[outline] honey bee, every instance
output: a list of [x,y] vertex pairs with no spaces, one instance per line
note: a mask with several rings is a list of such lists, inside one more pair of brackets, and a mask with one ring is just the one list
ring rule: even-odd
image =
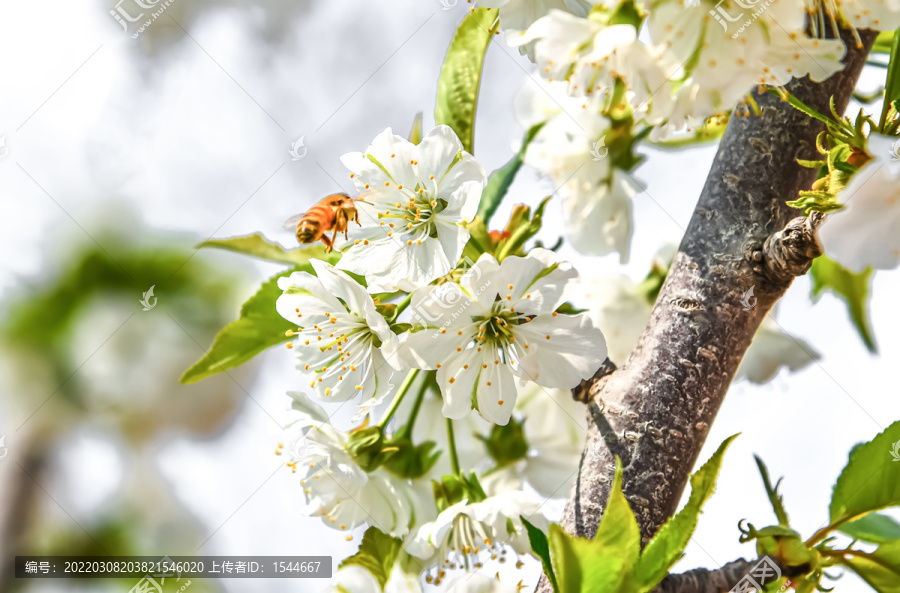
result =
[[[323,198],[305,213],[292,217],[285,222],[285,228],[290,229],[296,228],[296,236],[300,244],[309,244],[321,239],[326,247],[326,253],[333,251],[334,241],[338,233],[343,233],[346,239],[348,235],[348,225],[352,220],[361,226],[354,198],[345,193],[336,193]],[[326,234],[333,230],[330,240]]]

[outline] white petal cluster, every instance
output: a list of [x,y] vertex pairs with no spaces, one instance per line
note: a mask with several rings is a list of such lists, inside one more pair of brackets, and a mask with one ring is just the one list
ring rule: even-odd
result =
[[829,215],[820,227],[818,235],[827,254],[850,270],[860,272],[869,267],[880,269],[892,269],[900,265],[900,138],[891,138],[873,133],[868,139],[868,152],[872,159],[864,164],[851,178],[844,190],[837,195],[843,209]]
[[380,469],[367,473],[357,464],[346,450],[347,434],[337,430],[328,423],[324,410],[302,393],[292,392],[293,404],[288,416],[287,428],[299,428],[303,434],[292,446],[293,459],[287,464],[299,474],[306,502],[303,511],[308,515],[321,517],[325,525],[343,531],[349,531],[363,524],[374,525],[389,535],[400,536],[407,534],[413,521],[415,504],[409,484]]
[[338,264],[341,269],[365,276],[369,293],[411,291],[447,273],[458,261],[471,234],[461,225],[474,217],[487,178],[483,167],[466,151],[451,128],[442,125],[434,128],[416,145],[387,129],[376,137],[365,153],[348,153],[341,160],[349,170],[362,199],[356,203],[362,229],[351,229],[353,241]]
[[520,517],[525,518],[538,528],[545,529],[548,523],[540,512],[541,501],[532,494],[521,491],[511,491],[471,504],[464,500],[443,510],[434,521],[423,525],[405,541],[404,548],[408,553],[425,561],[433,570],[436,578],[429,576],[429,582],[440,581],[442,572],[459,568],[471,570],[480,568],[487,559],[498,560],[511,550],[519,567],[520,556],[530,553],[531,549],[527,533]]
[[882,31],[894,30],[900,27],[900,1],[896,0],[828,0],[824,3],[830,7],[837,7],[852,26],[862,29],[867,28]]
[[596,98],[602,106],[607,107],[617,80],[621,80],[627,88],[630,103],[650,121],[659,121],[670,111],[671,93],[670,77],[675,71],[665,61],[658,50],[639,41],[637,29],[630,24],[603,25],[589,18],[582,18],[566,12],[554,10],[517,36],[510,37],[510,45],[535,44],[535,59],[541,76],[550,81],[567,81],[569,95],[587,99]]
[[654,43],[664,48],[665,59],[670,63],[685,65],[679,74],[684,80],[678,89],[667,129],[680,129],[683,125],[698,126],[707,118],[732,108],[757,85],[784,86],[794,77],[801,78],[807,75],[814,81],[825,80],[843,68],[840,61],[846,51],[841,39],[812,39],[804,33],[804,5],[798,0],[726,0],[722,2],[704,1],[669,0],[655,4],[648,17],[648,30]]
[[569,264],[555,264],[555,255],[548,250],[534,249],[525,257],[509,257],[500,264],[489,254],[483,255],[461,278],[458,285],[450,284],[455,299],[448,299],[446,289],[439,286],[420,289],[413,294],[412,307],[428,323],[409,334],[404,350],[412,365],[424,369],[437,369],[437,377],[444,399],[443,414],[449,418],[464,418],[474,406],[485,419],[500,425],[507,425],[516,401],[516,380],[530,380],[546,387],[571,388],[592,375],[606,357],[605,338],[584,315],[561,315],[555,311],[563,301],[565,287],[578,274]]
[[518,94],[514,105],[518,119],[527,128],[542,121],[546,122],[529,145],[525,155],[525,162],[550,179],[561,198],[567,238],[574,248],[583,254],[600,256],[618,252],[622,263],[628,262],[633,228],[632,200],[644,187],[631,173],[615,168],[608,156],[607,138],[612,136],[609,119],[599,114],[594,103],[581,106],[581,101],[559,94],[557,82],[536,88],[529,84]]
[[[756,85],[783,86],[795,77],[822,81],[841,70],[845,47],[841,40],[810,37],[805,29],[807,10],[813,10],[815,24],[824,4],[809,6],[802,0],[664,0],[649,5],[646,43],[632,24],[608,22],[608,16],[595,11],[586,17],[555,9],[520,33],[509,37],[510,45],[534,45],[534,57],[540,76],[549,81],[565,81],[569,95],[607,107],[618,85],[624,85],[629,104],[646,123],[657,126],[656,137],[682,128],[699,126],[709,118],[734,108]],[[874,20],[889,28],[888,24],[900,19],[890,8],[900,0],[863,0],[840,7],[855,26],[866,27]]]
[[300,271],[279,279],[278,287],[285,292],[277,300],[276,309],[282,317],[297,324],[296,338],[291,344],[296,355],[296,367],[310,378],[310,387],[320,399],[332,401],[345,401],[359,395],[379,400],[389,393],[394,383],[394,374],[402,365],[397,354],[398,340],[383,317],[377,312],[374,302],[365,289],[345,273],[324,262],[313,260],[312,264],[316,275]]

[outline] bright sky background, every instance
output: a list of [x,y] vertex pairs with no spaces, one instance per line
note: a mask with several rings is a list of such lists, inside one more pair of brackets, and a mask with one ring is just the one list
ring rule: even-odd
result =
[[[0,161],[0,292],[24,278],[53,272],[40,268],[43,252],[64,249],[66,240],[84,241],[100,224],[108,201],[129,201],[151,227],[190,233],[188,241],[261,232],[290,246],[293,237],[280,224],[326,194],[351,188],[338,156],[364,147],[388,125],[405,136],[418,110],[430,127],[439,67],[454,29],[468,7],[464,2],[446,11],[437,0],[396,0],[353,3],[264,0],[247,9],[239,2],[176,0],[169,13],[190,33],[188,38],[165,14],[135,41],[109,15],[113,0],[16,2],[0,1],[0,129],[10,153]],[[891,272],[876,275],[871,312],[881,354],[869,355],[849,322],[843,304],[828,294],[816,306],[809,302],[809,279],[799,278],[779,306],[778,320],[784,329],[814,345],[822,360],[793,375],[783,374],[764,387],[739,384],[729,393],[700,458],[704,461],[727,435],[742,433],[727,454],[716,495],[708,503],[681,569],[716,566],[756,551],[738,543],[737,521],[746,517],[759,527],[774,522],[751,455],[756,452],[767,462],[774,477],[786,475],[782,493],[796,527],[807,536],[825,523],[831,488],[851,449],[900,417],[896,369],[885,362],[900,360],[898,274]],[[263,409],[248,400],[227,432],[212,440],[198,442],[173,433],[158,442],[158,470],[212,536],[203,554],[329,554],[341,559],[353,550],[340,533],[300,514],[301,488],[287,470],[274,473],[280,462],[271,453],[282,432],[270,419],[286,407],[285,390],[301,387],[288,352],[280,349],[266,354],[256,382],[244,384]],[[586,273],[624,272],[639,281],[659,246],[681,239],[715,150],[713,146],[675,153],[645,149],[650,158],[636,173],[648,186],[635,200],[635,231],[630,264],[620,267],[618,257],[580,258],[565,246],[562,251]],[[528,80],[531,64],[498,38],[489,50],[477,121],[475,154],[489,172],[508,160],[522,132],[512,112],[512,97]],[[94,513],[103,499],[96,491],[114,492],[127,468],[109,440],[91,432],[79,434],[66,454],[66,472],[55,493],[73,515]],[[227,591],[321,591],[322,581],[224,581]],[[534,205],[554,188],[528,171],[514,185],[515,198]],[[559,204],[551,204],[545,234],[554,237],[561,231]],[[849,574],[836,584],[840,593],[870,590]],[[0,434],[11,432],[23,419],[10,417],[0,401]],[[302,135],[309,154],[292,162],[287,150]],[[876,86],[883,71],[866,71],[866,86]],[[531,564],[521,576],[533,584],[538,566]],[[279,268],[259,266],[260,279]]]

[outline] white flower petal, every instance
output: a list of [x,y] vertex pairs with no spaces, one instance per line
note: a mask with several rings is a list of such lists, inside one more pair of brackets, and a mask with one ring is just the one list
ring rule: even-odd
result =
[[590,378],[607,356],[607,350],[605,340],[600,330],[594,327],[589,318],[583,315],[550,315],[542,314],[533,318],[531,322],[515,327],[514,334],[530,345],[530,352],[520,361],[521,373],[524,377],[546,387],[573,388],[582,380]]
[[482,366],[484,358],[475,348],[464,349],[461,353],[455,353],[444,362],[438,370],[437,380],[442,387],[442,393],[444,401],[442,412],[446,418],[457,419],[463,418],[468,415],[472,408],[476,382],[482,372]]

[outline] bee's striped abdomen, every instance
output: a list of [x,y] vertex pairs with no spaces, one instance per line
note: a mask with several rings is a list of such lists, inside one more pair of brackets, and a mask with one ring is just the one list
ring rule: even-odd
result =
[[300,243],[310,243],[319,239],[323,233],[330,229],[334,222],[334,213],[332,208],[318,204],[307,212],[299,222],[297,230],[297,238]]

